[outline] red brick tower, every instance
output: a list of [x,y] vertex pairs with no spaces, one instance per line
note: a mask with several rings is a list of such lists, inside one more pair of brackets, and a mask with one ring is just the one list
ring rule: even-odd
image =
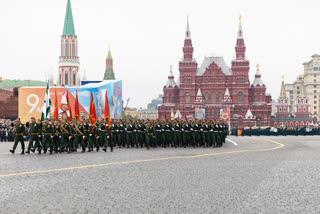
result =
[[172,66],[170,66],[170,73],[166,84],[163,88],[164,95],[163,100],[163,105],[159,107],[159,111],[160,115],[161,118],[165,118],[165,115],[167,115],[167,118],[170,118],[171,112],[176,112],[177,110],[177,106],[179,102],[179,88],[177,84],[174,79],[174,77],[172,71]]
[[278,118],[284,118],[284,117],[288,118],[290,116],[289,109],[289,102],[288,98],[286,94],[284,82],[284,76],[282,76],[282,82],[281,86],[280,95],[278,99],[277,105],[277,109],[276,116]]
[[68,0],[65,18],[63,34],[61,37],[61,55],[59,58],[59,70],[58,85],[75,86],[80,85],[80,78],[78,74],[79,68],[78,45],[78,41],[75,32],[72,13],[71,4],[70,0]]
[[295,117],[309,117],[311,116],[309,100],[305,90],[304,80],[304,76],[302,76],[302,79],[300,87],[300,91],[298,96],[296,100],[295,107]]
[[[232,87],[230,91],[234,106],[234,114],[238,115],[245,116],[246,113],[249,107],[249,98],[248,100],[249,92],[249,60],[247,60],[245,55],[246,47],[244,42],[243,33],[241,22],[241,15],[239,18],[239,26],[237,36],[237,40],[235,48],[236,55],[235,59],[231,63],[232,77],[231,79],[232,83]],[[235,123],[234,125],[239,125]],[[233,120],[230,121],[233,122]]]
[[179,86],[180,90],[179,95],[180,93],[180,104],[179,108],[183,116],[187,112],[187,115],[192,114],[194,115],[194,111],[193,104],[195,101],[197,90],[194,86],[194,85],[196,81],[196,73],[198,64],[197,63],[193,57],[193,51],[194,49],[192,45],[191,34],[189,24],[189,19],[187,16],[187,25],[186,29],[185,36],[183,51],[183,60],[179,62],[180,84]]

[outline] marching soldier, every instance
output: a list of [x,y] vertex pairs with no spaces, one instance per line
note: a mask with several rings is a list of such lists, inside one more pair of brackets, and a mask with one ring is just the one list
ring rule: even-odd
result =
[[[34,117],[31,117],[30,122],[27,122],[26,125],[29,129],[30,131],[30,135],[28,148],[26,152],[28,154],[31,152],[29,151],[35,152],[36,147],[37,148],[40,155],[41,153],[41,146],[39,140],[39,134],[41,127],[41,125],[37,123]],[[34,141],[36,143],[33,145]]]
[[43,124],[42,123],[43,131],[43,145],[42,145],[44,152],[45,155],[46,153],[48,148],[50,148],[49,152],[50,152],[51,155],[53,152],[52,137],[53,139],[53,127],[50,122],[49,124],[49,119],[46,118]]
[[60,152],[64,152],[67,151],[67,147],[69,143],[69,139],[71,132],[69,124],[67,123],[65,119],[62,119],[62,122],[60,126],[61,139]]
[[21,154],[23,155],[25,150],[24,137],[25,132],[25,128],[24,124],[21,123],[20,118],[17,118],[15,123],[12,123],[11,126],[13,126],[15,131],[14,145],[12,150],[9,151],[13,154],[14,154],[16,148],[19,142],[21,143],[21,147],[22,151]]
[[60,145],[61,138],[60,133],[60,124],[58,123],[61,123],[57,120],[54,121],[53,132],[53,140],[54,152],[57,153],[58,153]]

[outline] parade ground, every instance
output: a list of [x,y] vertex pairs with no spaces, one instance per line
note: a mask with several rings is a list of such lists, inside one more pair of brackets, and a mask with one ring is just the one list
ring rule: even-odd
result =
[[39,154],[20,155],[20,144],[17,150],[17,154],[13,155],[9,152],[13,144],[9,142],[0,142],[0,213],[179,213],[319,213],[320,209],[319,199],[320,195],[320,136],[238,137],[228,137],[223,147],[219,148],[159,148],[147,150],[143,148],[115,148],[114,153],[100,151],[88,153],[56,154]]

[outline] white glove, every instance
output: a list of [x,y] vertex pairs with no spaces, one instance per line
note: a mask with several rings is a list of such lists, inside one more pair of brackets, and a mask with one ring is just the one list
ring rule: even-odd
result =
[[89,134],[89,136],[92,136],[92,134]]
[[127,128],[125,128],[125,131],[127,131]]
[[184,131],[184,129],[181,129],[181,131]]
[[133,131],[136,132],[136,130]]
[[99,128],[99,131],[101,131],[101,128]]
[[164,129],[161,129],[162,132],[164,132]]
[[101,136],[97,136],[97,139],[101,138],[99,137]]
[[111,137],[107,136],[107,140],[108,139]]
[[69,136],[69,141],[71,138],[71,136]]
[[55,137],[51,136],[51,140],[52,139]]
[[39,139],[41,136],[42,135],[38,135]]
[[192,127],[190,130],[193,131]]
[[85,136],[83,136],[83,139],[85,139]]
[[59,136],[59,139],[61,139],[61,136]]

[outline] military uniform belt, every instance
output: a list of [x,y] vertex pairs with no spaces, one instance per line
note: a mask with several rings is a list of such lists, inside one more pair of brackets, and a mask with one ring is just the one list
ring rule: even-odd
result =
[[31,135],[40,135],[37,133],[31,133]]
[[16,135],[20,135],[23,136],[23,133],[18,133],[20,134],[16,133]]
[[44,133],[44,135],[53,135],[50,133]]

